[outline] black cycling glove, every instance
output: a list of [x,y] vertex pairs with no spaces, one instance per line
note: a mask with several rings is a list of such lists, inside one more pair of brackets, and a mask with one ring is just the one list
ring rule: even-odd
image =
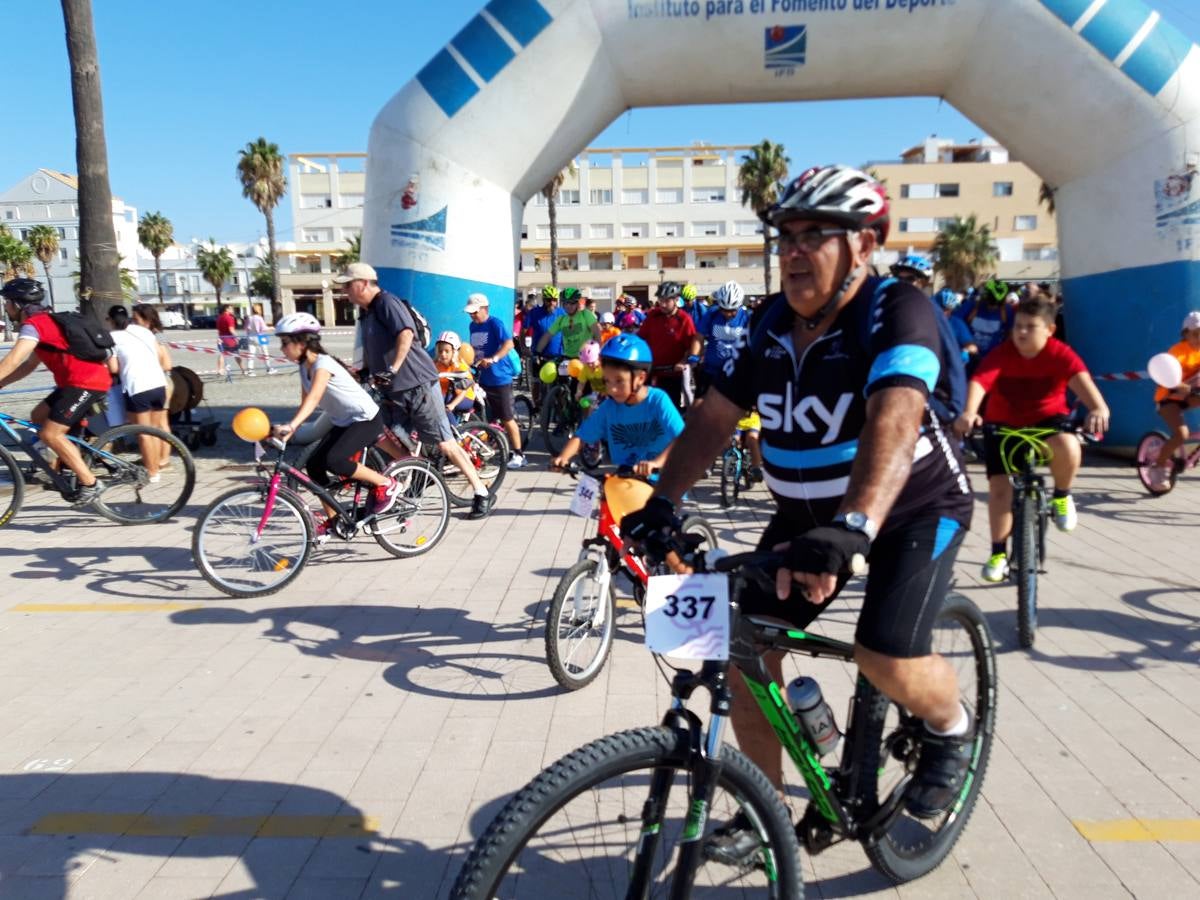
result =
[[864,533],[837,525],[816,527],[793,539],[784,554],[786,567],[795,572],[842,575],[850,573],[851,561],[855,555],[861,555],[864,559],[869,555],[871,543]]
[[621,534],[640,546],[656,561],[661,561],[665,557],[670,537],[681,529],[682,523],[676,513],[674,504],[665,497],[655,496],[648,501],[644,508],[624,516],[620,526]]

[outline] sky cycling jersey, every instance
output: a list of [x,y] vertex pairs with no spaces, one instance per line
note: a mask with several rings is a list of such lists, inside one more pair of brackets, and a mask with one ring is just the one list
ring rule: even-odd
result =
[[[847,489],[869,398],[880,389],[899,386],[914,388],[926,396],[945,379],[937,311],[920,290],[899,280],[881,290],[868,336],[856,333],[868,319],[859,305],[870,304],[877,282],[868,279],[851,302],[842,308],[827,331],[796,356],[792,336],[795,315],[782,294],[769,298],[771,307],[739,350],[731,370],[717,374],[713,387],[743,409],[758,408],[765,479],[782,512],[794,519],[823,525],[835,516]],[[957,446],[931,414],[927,404],[910,474],[882,528],[887,532],[920,515],[938,515],[968,526],[972,507],[970,487]]]

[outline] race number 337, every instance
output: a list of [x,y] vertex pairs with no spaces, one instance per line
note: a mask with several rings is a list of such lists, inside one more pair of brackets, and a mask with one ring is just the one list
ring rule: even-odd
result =
[[730,638],[728,577],[722,574],[657,575],[650,578],[647,590],[645,613],[647,647],[653,652],[681,659],[700,660],[728,660]]

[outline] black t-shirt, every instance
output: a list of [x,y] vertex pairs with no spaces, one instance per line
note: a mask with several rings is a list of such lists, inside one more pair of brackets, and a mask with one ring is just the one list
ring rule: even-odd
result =
[[[878,279],[869,279],[852,301],[844,306],[829,329],[796,357],[791,336],[795,315],[782,296],[772,298],[749,342],[738,349],[732,373],[718,375],[713,386],[741,408],[756,407],[762,422],[761,439],[766,481],[782,512],[803,525],[825,524],[834,517],[846,492],[870,395],[883,387],[910,386],[926,396],[946,378],[935,308],[924,294],[911,285],[897,281],[883,290],[875,307],[875,322],[866,321]],[[940,515],[968,526],[973,501],[958,447],[926,407],[909,477],[882,528],[888,532],[917,516]]]
[[427,386],[437,382],[438,374],[432,360],[416,339],[415,323],[404,304],[396,296],[381,290],[366,308],[361,319],[364,359],[368,371],[374,374],[386,371],[394,360],[397,336],[406,329],[414,333],[414,340],[399,370],[392,378],[391,390],[398,391],[418,386]]

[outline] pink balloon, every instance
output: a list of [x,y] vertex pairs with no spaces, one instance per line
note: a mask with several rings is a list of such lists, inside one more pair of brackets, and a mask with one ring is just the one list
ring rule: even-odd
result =
[[1147,363],[1147,371],[1151,379],[1160,386],[1169,389],[1173,389],[1179,386],[1182,381],[1182,367],[1180,361],[1170,353],[1165,352],[1154,355]]

